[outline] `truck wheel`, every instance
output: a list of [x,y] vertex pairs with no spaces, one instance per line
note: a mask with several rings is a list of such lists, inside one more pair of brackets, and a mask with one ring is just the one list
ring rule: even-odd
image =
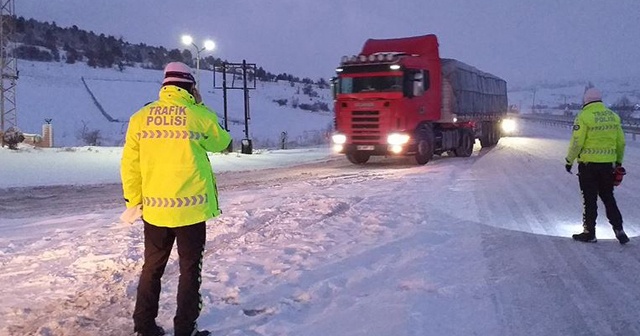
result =
[[418,139],[417,148],[417,152],[415,156],[416,163],[420,165],[424,165],[429,162],[432,158],[434,154],[434,137],[432,129],[429,127],[425,127],[417,132]]
[[346,154],[347,158],[351,163],[356,164],[362,164],[366,163],[369,159],[370,158],[370,154],[362,152],[356,151],[354,152],[348,153]]
[[454,150],[455,155],[459,157],[468,157],[472,154],[475,141],[474,135],[471,130],[467,129],[461,129],[461,143],[459,147]]
[[496,144],[497,142],[495,139],[495,129],[494,125],[490,122],[483,122],[482,125],[481,135],[480,139],[481,147],[483,148],[490,147]]
[[500,128],[498,123],[493,123],[494,137],[494,145],[497,145],[502,135],[501,128]]

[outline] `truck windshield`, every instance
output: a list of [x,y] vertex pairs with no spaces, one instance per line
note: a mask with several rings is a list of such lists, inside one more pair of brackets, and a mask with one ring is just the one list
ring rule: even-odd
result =
[[341,77],[339,80],[339,84],[338,93],[345,94],[379,92],[402,92],[402,84],[403,80],[402,76],[373,76],[371,77]]

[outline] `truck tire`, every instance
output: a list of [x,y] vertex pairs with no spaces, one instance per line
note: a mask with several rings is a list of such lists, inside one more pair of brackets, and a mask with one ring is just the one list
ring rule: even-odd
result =
[[472,154],[475,141],[474,135],[472,131],[468,129],[461,129],[461,135],[460,146],[454,150],[454,154],[459,157],[468,157]]
[[433,131],[430,126],[426,126],[417,131],[417,152],[415,156],[416,163],[420,165],[424,165],[429,162],[432,158],[434,154],[434,143],[435,141]]
[[486,122],[486,121],[482,123],[481,137],[480,138],[481,147],[484,148],[490,147],[496,144],[497,142],[495,139],[495,128],[493,123],[491,122]]
[[370,158],[370,154],[363,152],[359,151],[355,151],[346,154],[347,159],[352,163],[358,165],[366,163]]
[[502,132],[500,126],[497,122],[494,122],[493,124],[494,136],[494,145],[497,145],[502,135]]

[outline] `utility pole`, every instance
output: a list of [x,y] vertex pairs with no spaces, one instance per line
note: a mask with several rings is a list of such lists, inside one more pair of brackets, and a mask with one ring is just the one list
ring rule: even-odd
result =
[[245,139],[242,140],[243,148],[245,147],[247,148],[242,150],[243,153],[247,152],[246,154],[252,154],[252,142],[250,138],[249,129],[250,112],[249,103],[249,90],[247,86],[247,63],[244,59],[242,63],[243,87],[244,113],[245,123]]
[[[11,39],[15,31],[15,23],[16,19],[15,12],[15,5],[13,0],[0,0],[0,74],[1,78],[0,83],[0,134],[2,134],[10,127],[17,127],[16,104],[16,88],[18,76],[17,63],[15,56]],[[0,136],[0,141],[4,147],[4,141],[2,136]]]
[[[250,139],[249,126],[250,117],[249,98],[249,90],[256,90],[256,63],[247,63],[245,59],[240,63],[231,63],[225,62],[220,66],[214,69],[213,83],[214,89],[223,89],[224,105],[224,119],[225,117],[224,127],[228,132],[228,118],[229,114],[227,110],[227,90],[234,89],[243,90],[244,114],[244,133],[245,137],[241,141],[241,154],[252,154],[253,150],[252,140]],[[222,74],[222,86],[217,86],[215,73],[219,70]],[[242,74],[242,85],[236,84],[235,77]],[[227,82],[227,74],[231,74],[233,79],[230,86]],[[248,79],[252,76],[252,80]]]
[[535,100],[536,92],[536,88],[534,88],[533,91],[532,109],[532,111],[533,115],[534,114],[536,113],[535,106]]

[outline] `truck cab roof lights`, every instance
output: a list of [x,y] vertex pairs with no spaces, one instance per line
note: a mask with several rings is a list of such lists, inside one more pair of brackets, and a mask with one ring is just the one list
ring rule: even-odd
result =
[[398,60],[398,53],[373,53],[375,54],[366,55],[362,54],[349,56],[341,56],[341,64],[350,63],[374,62],[390,62]]
[[342,72],[345,70],[342,68],[336,68],[336,72],[339,72],[337,73]]
[[390,61],[390,60],[394,60],[393,59],[406,54],[405,52],[377,52],[372,54],[373,55],[380,56],[380,55]]

